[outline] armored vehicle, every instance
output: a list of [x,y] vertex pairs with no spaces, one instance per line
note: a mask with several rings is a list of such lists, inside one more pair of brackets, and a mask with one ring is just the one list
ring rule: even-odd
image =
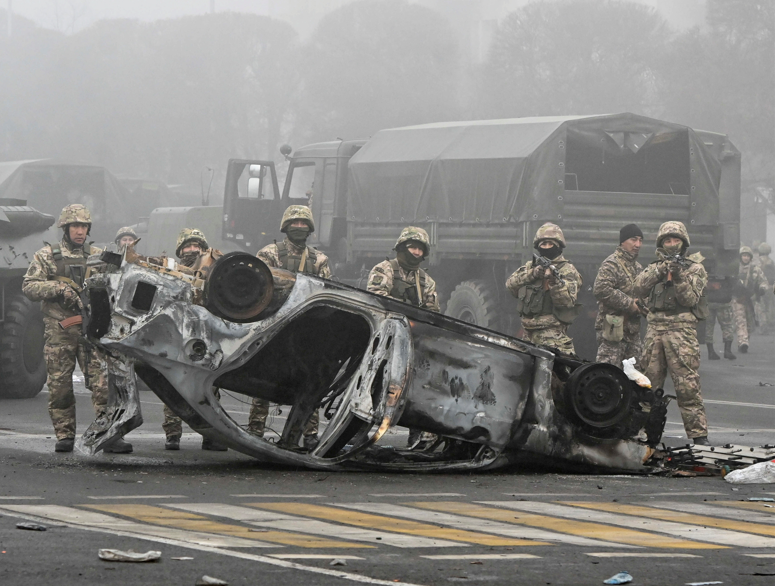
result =
[[637,222],[646,236],[642,259],[649,263],[659,224],[667,220],[683,220],[692,235],[692,252],[700,251],[719,276],[735,275],[740,234],[740,153],[725,135],[693,130],[685,126],[627,113],[601,116],[549,117],[441,123],[382,130],[368,140],[325,142],[304,147],[293,153],[283,191],[279,191],[272,161],[230,160],[224,199],[223,242],[253,253],[279,235],[280,217],[287,204],[310,204],[318,227],[308,241],[328,254],[335,277],[351,284],[363,284],[366,272],[389,253],[401,229],[409,224],[425,228],[431,237],[430,273],[436,281],[447,315],[513,336],[518,330],[515,302],[503,285],[512,271],[532,257],[532,237],[539,225],[549,220],[561,226],[568,242],[567,258],[580,270],[585,284],[580,298],[585,310],[570,329],[581,357],[594,358],[596,347],[592,322],[597,311],[592,289],[598,266],[618,243],[618,230],[627,223]]

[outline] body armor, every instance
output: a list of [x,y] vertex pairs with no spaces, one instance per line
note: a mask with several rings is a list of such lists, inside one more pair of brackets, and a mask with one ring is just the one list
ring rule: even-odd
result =
[[[579,314],[581,305],[577,304],[573,307],[555,307],[548,287],[545,280],[541,279],[520,287],[517,294],[517,309],[521,317],[534,318],[544,315],[554,315],[558,320],[564,324],[571,324]],[[556,267],[559,269],[569,261],[561,261],[556,263]]]
[[76,291],[80,293],[83,287],[85,279],[87,275],[87,262],[88,258],[91,253],[91,245],[85,244],[83,248],[84,255],[80,257],[63,257],[61,249],[61,245],[58,243],[50,246],[52,252],[52,256],[56,266],[56,273],[55,280],[63,281],[73,286]]
[[[317,261],[317,252],[314,248],[307,246],[302,255],[297,255],[290,252],[285,241],[277,244],[278,257],[283,267],[292,272],[301,272],[315,275],[315,265]],[[302,264],[302,259],[304,262],[304,267],[300,268]]]
[[[697,319],[702,320],[706,319],[709,314],[706,295],[702,295],[696,306],[688,307],[680,304],[677,300],[673,281],[666,277],[653,287],[648,297],[647,306],[651,312],[663,313],[665,315],[676,315],[691,312]],[[687,261],[694,264],[694,261]]]
[[397,259],[391,259],[390,263],[393,273],[393,284],[389,296],[415,306],[421,307],[423,303],[423,292],[426,286],[426,272],[422,269],[418,269],[419,276],[419,280],[414,283],[410,283],[400,278],[400,267]]

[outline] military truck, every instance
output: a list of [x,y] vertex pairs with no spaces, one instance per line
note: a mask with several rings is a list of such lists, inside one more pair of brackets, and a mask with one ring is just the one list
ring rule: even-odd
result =
[[55,218],[28,206],[25,200],[0,198],[0,312],[0,398],[13,399],[31,398],[40,392],[46,380],[46,369],[43,355],[44,329],[39,304],[29,301],[21,290],[22,279],[35,252],[43,246],[43,241],[48,238],[45,231],[54,224]]
[[618,230],[627,223],[637,222],[646,236],[641,258],[650,263],[658,225],[667,220],[682,220],[690,231],[693,252],[701,251],[718,275],[736,275],[740,209],[740,153],[725,135],[694,130],[685,126],[628,113],[596,116],[530,118],[439,123],[378,131],[370,140],[334,141],[305,146],[293,153],[282,193],[278,189],[276,172],[272,161],[230,160],[224,196],[223,241],[251,253],[278,237],[281,213],[288,204],[311,204],[317,226],[309,242],[329,254],[334,275],[346,282],[362,284],[369,269],[389,254],[402,227],[415,224],[428,230],[432,244],[428,270],[437,282],[446,315],[512,335],[519,331],[515,301],[503,286],[510,273],[532,257],[532,237],[540,225],[549,220],[562,226],[568,245],[566,257],[580,269],[584,282],[581,300],[585,309],[571,328],[580,356],[593,359],[596,348],[592,323],[598,309],[591,290],[599,263],[618,245]]

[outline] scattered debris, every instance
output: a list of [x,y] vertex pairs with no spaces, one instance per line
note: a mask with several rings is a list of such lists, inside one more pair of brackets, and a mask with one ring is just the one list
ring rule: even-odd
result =
[[181,561],[189,561],[195,559],[192,557],[183,556],[179,557],[173,557],[169,558],[172,560]]
[[745,500],[753,502],[775,502],[775,498],[765,497],[751,497]]
[[761,387],[772,387],[775,386],[771,383],[765,382],[761,382],[760,380],[759,385]]
[[330,563],[328,564],[331,566],[346,566],[347,564],[346,560],[339,558],[335,558],[337,559],[332,559]]
[[775,483],[775,459],[774,461],[762,462],[728,473],[725,477],[725,481],[735,484],[754,484]]
[[121,562],[154,562],[161,559],[161,552],[152,550],[144,553],[139,552],[135,552],[131,550],[127,551],[112,549],[99,549],[98,554],[99,558],[106,561]]
[[622,571],[608,579],[603,582],[604,584],[615,585],[625,584],[633,581],[633,577],[626,571]]
[[775,459],[775,446],[767,445],[756,447],[728,444],[721,446],[701,446],[688,444],[679,448],[664,447],[665,467],[677,471],[686,471],[709,476],[717,475],[724,476],[729,472],[763,462]]
[[722,584],[724,583],[721,581],[706,581],[704,582],[698,582],[686,583],[686,586],[706,586]]
[[228,586],[228,582],[217,578],[206,575],[204,575],[196,581],[195,586]]
[[16,524],[16,528],[18,529],[34,531],[47,531],[47,527],[39,524],[27,522],[21,522]]
[[270,530],[266,528],[249,528],[248,531],[251,532],[269,532]]
[[483,562],[481,561],[473,561],[469,563],[472,565],[483,565]]

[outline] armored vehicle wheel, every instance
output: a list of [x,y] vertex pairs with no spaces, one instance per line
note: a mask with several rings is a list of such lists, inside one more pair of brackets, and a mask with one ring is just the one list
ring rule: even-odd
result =
[[481,280],[461,282],[453,291],[447,303],[445,313],[447,315],[475,325],[491,329],[497,329],[499,324],[499,318],[496,299],[487,283]]
[[6,302],[5,320],[0,327],[0,398],[20,399],[31,398],[39,393],[46,381],[46,370],[43,352],[44,338],[44,327],[39,305],[28,300],[22,293],[18,292],[9,296]]

